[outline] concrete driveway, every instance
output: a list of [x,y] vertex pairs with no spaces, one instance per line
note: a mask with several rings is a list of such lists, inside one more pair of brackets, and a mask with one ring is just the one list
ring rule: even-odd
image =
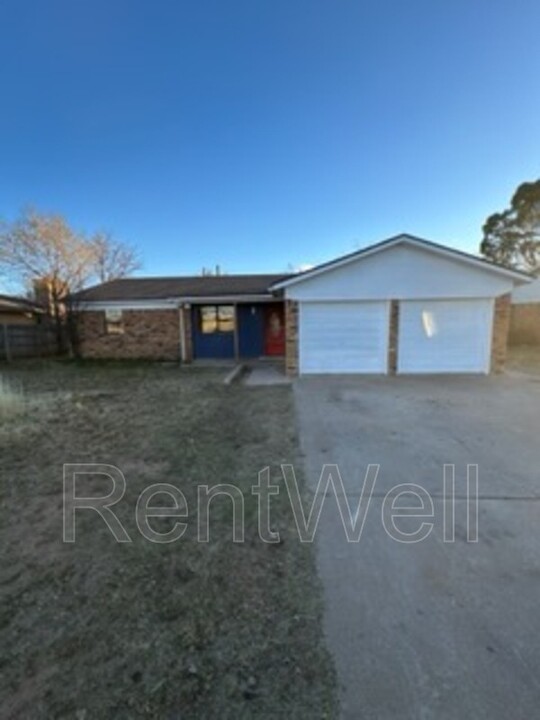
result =
[[[540,695],[540,378],[429,377],[405,378],[314,377],[297,380],[294,391],[309,488],[315,489],[323,464],[338,463],[350,503],[356,508],[367,464],[381,464],[360,542],[348,544],[333,497],[326,498],[316,539],[319,570],[325,593],[325,629],[340,679],[343,719],[501,719],[538,717]],[[405,544],[390,537],[382,526],[381,511],[385,492],[399,483],[419,483],[431,493],[434,505],[433,530],[425,540]],[[443,542],[443,464],[454,463],[456,477],[455,542]],[[479,465],[478,543],[467,542],[466,464]],[[417,528],[423,519],[399,519],[405,532]]]

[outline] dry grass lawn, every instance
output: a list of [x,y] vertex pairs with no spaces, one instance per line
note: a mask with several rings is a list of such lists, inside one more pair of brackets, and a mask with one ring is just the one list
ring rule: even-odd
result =
[[[85,720],[145,718],[160,720],[271,718],[336,718],[333,670],[322,641],[320,595],[314,569],[313,549],[297,542],[284,493],[272,505],[273,527],[281,531],[281,545],[267,545],[258,540],[255,498],[248,493],[260,469],[269,464],[276,478],[282,461],[299,464],[289,388],[258,389],[222,386],[217,370],[186,371],[158,365],[27,363],[4,368],[6,377],[23,388],[29,404],[21,416],[0,419],[1,515],[0,718]],[[246,491],[246,543],[232,544],[230,501],[221,497],[211,507],[210,544],[197,543],[193,523],[180,541],[168,545],[148,543],[136,530],[134,514],[135,500],[143,488],[154,482],[169,482],[183,490],[190,508],[194,508],[197,484],[235,483]],[[127,493],[115,509],[134,542],[117,545],[98,514],[86,511],[78,514],[76,544],[62,543],[62,465],[67,462],[102,462],[117,465],[127,477]],[[103,480],[91,475],[84,489],[103,494]]]

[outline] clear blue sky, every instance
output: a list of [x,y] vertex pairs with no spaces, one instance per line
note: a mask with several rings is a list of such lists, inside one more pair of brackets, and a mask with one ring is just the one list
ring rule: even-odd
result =
[[141,248],[145,274],[189,274],[218,262],[228,272],[284,270],[288,264],[315,263],[403,231],[475,251],[485,216],[506,206],[517,183],[540,176],[540,3],[536,0],[324,0],[147,0],[2,0],[0,7],[0,216],[11,220],[25,204],[65,214],[74,226],[87,231],[106,229]]

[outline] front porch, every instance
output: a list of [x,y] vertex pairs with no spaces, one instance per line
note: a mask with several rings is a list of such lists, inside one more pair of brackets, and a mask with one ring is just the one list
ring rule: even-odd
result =
[[285,329],[284,302],[273,299],[268,301],[219,303],[199,303],[190,305],[190,315],[192,354],[193,360],[231,360],[235,361],[265,358],[283,359],[285,352]]

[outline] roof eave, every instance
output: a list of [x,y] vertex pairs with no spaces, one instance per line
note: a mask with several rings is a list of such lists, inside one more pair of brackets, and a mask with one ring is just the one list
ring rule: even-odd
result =
[[117,299],[82,300],[76,303],[76,310],[103,310],[109,308],[142,309],[174,309],[183,304],[220,304],[264,302],[271,302],[276,300],[275,294],[267,293],[252,293],[248,294],[195,296],[191,295],[163,298],[129,299],[131,298]]
[[199,304],[210,303],[233,303],[244,302],[248,303],[253,302],[268,302],[276,299],[272,293],[252,293],[250,294],[211,295],[205,296],[186,296],[178,299],[183,303]]

